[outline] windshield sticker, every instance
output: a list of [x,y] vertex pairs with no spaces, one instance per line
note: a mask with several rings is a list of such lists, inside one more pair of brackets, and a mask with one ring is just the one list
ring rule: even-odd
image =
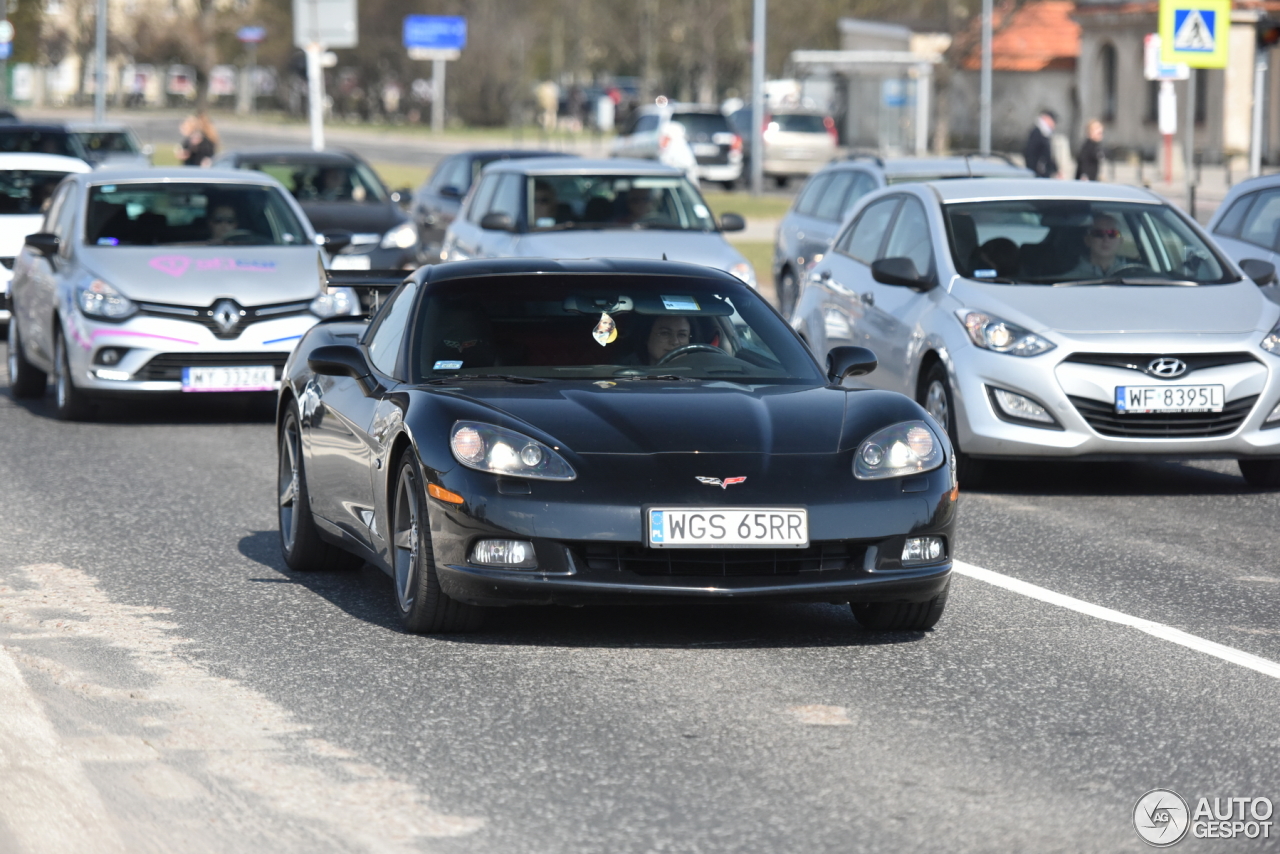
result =
[[152,258],[149,263],[154,269],[175,277],[182,277],[193,265],[197,271],[270,272],[276,269],[276,262],[268,260],[224,258],[209,258],[193,259],[189,256],[181,255],[163,255]]
[[535,221],[535,227],[544,228],[548,228],[556,225],[556,221],[555,217],[537,217]]
[[439,371],[444,370],[457,370],[463,367],[463,361],[457,360],[443,360],[434,362],[433,370]]
[[700,307],[697,301],[691,296],[678,296],[662,295],[661,297],[664,307],[670,311],[699,311]]
[[973,274],[975,278],[994,278],[998,276],[998,271],[994,269],[976,269]]
[[119,243],[119,239],[114,237],[101,237],[97,240],[96,244],[100,246],[117,246]]
[[599,320],[592,332],[592,336],[601,346],[605,346],[610,343],[616,340],[618,335],[615,321],[608,313],[602,312]]

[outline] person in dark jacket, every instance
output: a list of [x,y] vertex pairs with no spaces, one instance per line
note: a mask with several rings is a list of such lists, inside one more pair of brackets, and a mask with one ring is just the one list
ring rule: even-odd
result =
[[1037,177],[1050,178],[1060,177],[1060,170],[1052,152],[1051,140],[1056,124],[1056,114],[1047,109],[1040,112],[1035,124],[1030,132],[1024,151],[1025,166],[1034,172]]
[[1087,124],[1087,137],[1079,150],[1077,157],[1077,166],[1075,178],[1079,180],[1099,181],[1101,162],[1104,156],[1101,144],[1103,137],[1104,127],[1101,121],[1094,119]]

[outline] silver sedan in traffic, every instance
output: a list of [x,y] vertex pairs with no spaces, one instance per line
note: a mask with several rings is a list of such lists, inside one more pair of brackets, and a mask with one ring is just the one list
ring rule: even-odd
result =
[[866,197],[807,279],[790,322],[819,355],[839,345],[864,345],[878,354],[880,367],[865,381],[914,396],[948,430],[960,453],[961,477],[974,484],[986,460],[1027,459],[1233,458],[1253,486],[1280,487],[1280,307],[1261,292],[1275,278],[1272,264],[1255,260],[1246,276],[1191,219],[1146,190],[1093,183],[987,179],[947,181],[887,188]]

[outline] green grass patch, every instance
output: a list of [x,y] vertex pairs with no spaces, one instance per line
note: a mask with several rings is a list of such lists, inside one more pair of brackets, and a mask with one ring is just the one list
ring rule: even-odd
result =
[[414,191],[424,182],[432,171],[432,167],[382,162],[376,162],[372,164],[375,170],[389,189],[397,190],[407,187]]
[[719,191],[711,192],[704,190],[703,195],[711,209],[718,216],[727,212],[737,213],[749,218],[780,218],[785,215],[793,200],[789,197],[771,196],[753,196],[746,192],[725,192]]
[[745,256],[755,270],[761,294],[776,304],[776,299],[772,273],[771,271],[774,248],[773,243],[761,241],[736,241],[730,240],[731,245]]

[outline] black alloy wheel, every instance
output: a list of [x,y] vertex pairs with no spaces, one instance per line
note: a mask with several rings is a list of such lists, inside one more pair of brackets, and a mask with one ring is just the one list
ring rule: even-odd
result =
[[1242,475],[1249,485],[1258,489],[1275,489],[1280,488],[1280,460],[1254,459],[1241,459],[1237,461]]
[[278,485],[278,515],[282,554],[289,568],[296,571],[337,571],[357,568],[364,562],[358,557],[322,539],[317,529],[312,512],[303,464],[300,419],[296,402],[291,402],[281,425],[279,436]]
[[46,372],[40,370],[27,360],[22,350],[16,312],[10,319],[8,342],[7,365],[9,377],[10,393],[16,399],[34,399],[42,397],[46,393],[48,380]]
[[416,633],[446,633],[471,631],[480,627],[483,617],[482,608],[453,600],[441,589],[436,571],[430,529],[427,496],[421,467],[412,448],[407,448],[400,458],[391,513],[393,577],[402,623],[406,631]]
[[779,313],[789,321],[795,309],[799,295],[799,285],[798,278],[790,266],[784,267],[779,277],[776,290],[779,306]]

